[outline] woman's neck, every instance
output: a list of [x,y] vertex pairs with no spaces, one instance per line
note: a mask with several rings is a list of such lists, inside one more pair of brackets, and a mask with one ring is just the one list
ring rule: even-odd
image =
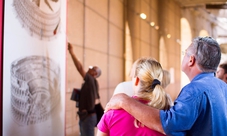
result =
[[139,96],[134,95],[134,96],[131,97],[141,102],[142,103],[146,104],[151,101],[143,98],[137,97]]

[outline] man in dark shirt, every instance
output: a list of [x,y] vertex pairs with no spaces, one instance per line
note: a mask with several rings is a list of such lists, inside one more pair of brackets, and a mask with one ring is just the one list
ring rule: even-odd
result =
[[94,129],[96,125],[97,121],[97,119],[95,111],[95,106],[96,102],[99,98],[99,92],[98,94],[99,88],[98,83],[96,79],[97,78],[101,75],[101,71],[99,67],[95,66],[90,66],[87,72],[86,73],[82,65],[78,59],[77,58],[73,51],[73,47],[69,42],[68,44],[68,48],[69,52],[78,71],[84,80],[84,82],[82,85],[80,93],[79,104],[79,109],[78,114],[80,119],[79,122],[81,136],[94,136]]

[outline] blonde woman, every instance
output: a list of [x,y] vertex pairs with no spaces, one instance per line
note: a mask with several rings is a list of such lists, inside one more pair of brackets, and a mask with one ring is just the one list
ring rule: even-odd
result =
[[[155,107],[155,108],[159,109],[168,110],[170,107],[172,102],[161,85],[161,83],[163,76],[163,71],[161,66],[160,63],[155,60],[151,58],[139,58],[133,65],[131,74],[132,80],[132,84],[134,92],[134,96],[131,96],[135,99],[149,106]],[[151,135],[159,136],[163,136],[163,134],[156,131],[150,129],[145,126],[128,113],[122,109],[118,110],[110,110],[104,114],[97,127],[98,128],[97,135],[98,136],[110,136],[108,135],[115,136],[129,135],[138,136],[148,136],[146,135],[153,136]]]

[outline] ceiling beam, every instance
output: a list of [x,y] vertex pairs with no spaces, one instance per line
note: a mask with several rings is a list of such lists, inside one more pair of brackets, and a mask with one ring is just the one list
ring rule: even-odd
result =
[[199,6],[205,6],[207,4],[211,4],[209,5],[214,4],[220,4],[221,5],[226,3],[227,1],[227,0],[174,0],[181,4],[182,7],[186,7]]
[[227,4],[206,4],[206,9],[227,9]]

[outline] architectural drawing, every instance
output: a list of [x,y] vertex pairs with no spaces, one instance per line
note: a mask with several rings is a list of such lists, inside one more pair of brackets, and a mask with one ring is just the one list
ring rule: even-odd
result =
[[50,40],[54,38],[59,32],[60,28],[60,4],[61,6],[60,0],[14,0],[13,3],[14,8],[16,12],[17,16],[23,27],[29,31],[32,36],[37,36],[42,40]]
[[11,106],[13,118],[17,124],[24,126],[25,125],[37,124],[37,123],[46,121],[49,117],[51,112],[60,102],[60,69],[52,59],[42,56],[29,56],[21,59],[15,60],[11,65]]

